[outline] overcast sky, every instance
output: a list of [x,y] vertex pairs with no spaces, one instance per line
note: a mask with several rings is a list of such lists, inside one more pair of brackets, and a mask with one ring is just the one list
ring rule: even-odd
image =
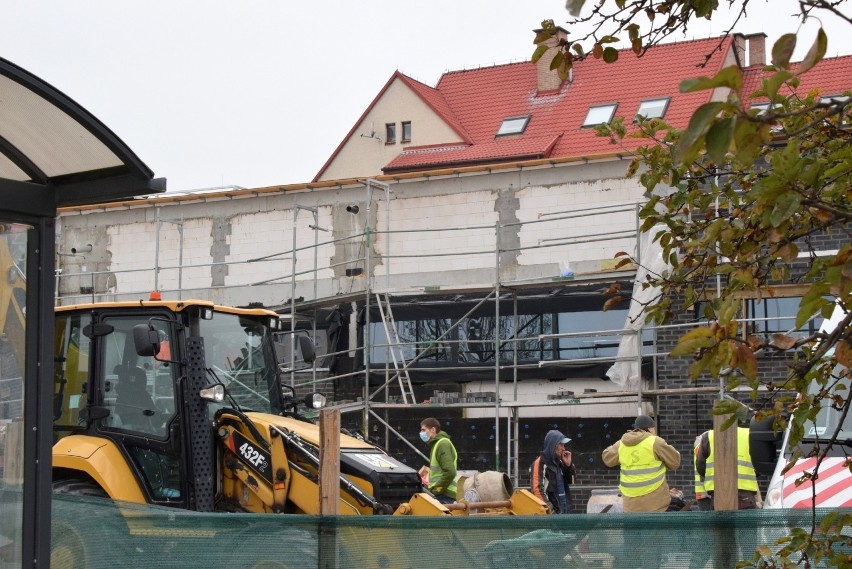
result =
[[[533,51],[532,32],[546,17],[563,24],[568,18],[564,0],[320,0],[305,3],[292,0],[150,0],[133,2],[116,0],[0,0],[0,56],[22,67],[61,90],[105,123],[160,177],[167,177],[170,192],[229,185],[252,187],[309,182],[396,69],[433,87],[443,72],[527,60]],[[771,43],[782,33],[796,31],[795,0],[752,0],[751,16],[736,29],[744,33],[766,32]],[[852,55],[851,26],[830,18],[823,21],[829,34],[829,55]],[[728,21],[717,20],[693,28],[685,40],[722,34]],[[811,43],[816,27],[812,24],[804,28],[804,37]],[[808,48],[800,46],[795,59],[801,59]]]

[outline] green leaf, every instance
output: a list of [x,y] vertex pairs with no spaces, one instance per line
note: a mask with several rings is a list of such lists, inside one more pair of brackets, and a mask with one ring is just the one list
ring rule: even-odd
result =
[[788,191],[779,196],[774,205],[770,218],[771,227],[779,227],[782,223],[788,219],[797,211],[801,204],[801,196],[796,192],[792,191]]
[[578,41],[577,43],[575,43],[571,46],[574,51],[578,56],[583,57],[585,54],[584,50],[582,46]]
[[685,162],[695,153],[696,147],[712,124],[718,114],[726,107],[726,103],[720,102],[711,102],[703,105],[694,112],[686,129],[680,139],[677,154],[680,160]]
[[740,164],[747,168],[753,165],[761,154],[764,142],[762,132],[763,126],[770,128],[766,125],[745,120],[736,121],[734,131],[735,157]]
[[820,529],[824,535],[828,534],[838,516],[840,512],[835,510],[827,514],[820,523]]
[[562,50],[556,52],[550,64],[549,69],[552,70],[556,69],[563,64],[564,60],[564,56]]
[[[732,415],[735,421],[737,411],[743,406],[740,402],[728,399],[724,399],[716,402],[713,407],[712,414],[717,416]],[[727,427],[723,425],[722,429],[725,430]]]
[[773,100],[777,95],[779,89],[785,82],[793,76],[792,74],[787,71],[778,71],[766,79],[765,86],[766,96]]
[[823,29],[821,27],[817,33],[817,38],[807,54],[796,70],[796,74],[800,75],[811,69],[816,64],[823,59],[827,49],[827,37]]
[[586,0],[566,0],[566,8],[571,16],[575,17],[579,16],[584,4]]
[[718,165],[726,163],[726,155],[731,145],[735,121],[734,117],[727,117],[713,124],[708,131],[706,137],[706,143],[707,151],[711,159]]
[[717,309],[718,319],[721,325],[725,326],[732,322],[736,318],[740,308],[740,302],[732,296],[721,301]]
[[547,45],[541,44],[538,45],[533,54],[531,60],[535,64],[549,49]]
[[603,60],[607,63],[614,63],[618,58],[618,50],[615,48],[610,46],[603,49]]
[[554,36],[549,30],[541,30],[537,32],[533,44],[540,44],[548,40]]
[[803,296],[800,302],[799,309],[796,318],[796,327],[800,328],[815,314],[821,311],[829,301],[822,297],[828,293],[828,285],[824,283],[821,284],[814,284]]
[[774,44],[772,50],[772,64],[781,69],[788,69],[790,65],[790,60],[795,49],[797,38],[796,34],[792,33],[788,33],[781,36]]
[[608,35],[601,38],[600,41],[601,44],[614,43],[618,42],[621,40],[617,37],[609,35]]
[[727,87],[738,92],[742,89],[742,71],[735,65],[724,68],[712,78],[702,77],[683,80],[679,85],[680,92],[685,93],[693,92],[721,87]]
[[638,55],[641,53],[643,47],[642,42],[640,38],[634,38],[631,42],[631,48],[634,53]]
[[671,357],[690,355],[701,348],[712,347],[715,343],[711,330],[707,327],[699,327],[689,331],[680,338],[676,346],[671,350],[670,355]]

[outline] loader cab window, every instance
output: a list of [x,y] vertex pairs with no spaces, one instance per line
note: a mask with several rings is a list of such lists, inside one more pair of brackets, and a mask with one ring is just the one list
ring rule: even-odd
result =
[[[175,398],[172,366],[153,357],[145,357],[136,355],[132,330],[134,325],[148,323],[148,317],[117,316],[105,318],[102,322],[113,327],[113,331],[99,340],[104,343],[102,365],[105,373],[102,388],[103,405],[110,410],[110,415],[101,422],[103,427],[138,433],[163,440],[168,438],[168,424],[175,415]],[[153,321],[161,336],[160,360],[170,355],[171,336],[167,323]]]
[[272,334],[263,319],[227,313],[215,312],[211,320],[202,320],[200,325],[205,347],[209,383],[222,382],[241,409],[270,413],[280,413],[280,396],[278,392],[277,363]]
[[90,339],[83,333],[83,329],[92,321],[89,313],[59,313],[56,318],[55,325],[54,352],[55,357],[54,370],[54,389],[53,412],[54,426],[59,430],[78,428],[85,423],[83,411],[88,404],[90,383],[89,368]]

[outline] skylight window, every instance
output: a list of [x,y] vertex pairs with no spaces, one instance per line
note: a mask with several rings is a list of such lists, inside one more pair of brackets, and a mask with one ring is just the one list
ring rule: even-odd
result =
[[517,117],[512,117],[504,119],[495,136],[502,136],[506,135],[519,134],[524,132],[530,120],[530,115]]
[[852,121],[849,121],[846,117],[850,111],[848,106],[851,100],[849,96],[837,95],[832,96],[825,96],[820,99],[820,103],[831,104],[840,104],[844,106],[843,112],[838,117],[838,124],[841,126],[848,126]]
[[592,127],[601,124],[607,124],[611,121],[618,104],[608,104],[604,105],[594,106],[590,107],[582,126],[585,127]]
[[641,116],[646,119],[661,118],[665,115],[670,99],[669,97],[664,98],[641,101],[637,111],[636,116]]
[[769,110],[771,106],[769,102],[764,102],[762,103],[754,103],[750,106],[750,110],[757,110],[757,117],[766,114]]

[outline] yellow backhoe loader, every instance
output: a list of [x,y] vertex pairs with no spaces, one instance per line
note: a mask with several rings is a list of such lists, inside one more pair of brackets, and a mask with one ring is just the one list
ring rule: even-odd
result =
[[[319,427],[300,416],[295,392],[281,382],[273,335],[280,330],[280,317],[270,310],[229,308],[198,300],[101,303],[56,308],[53,467],[55,492],[108,496],[115,500],[171,506],[198,511],[317,514],[319,500]],[[423,492],[418,473],[368,442],[352,436],[340,434],[340,499],[338,509],[341,514],[406,514],[439,515],[466,514],[478,506],[445,507]],[[491,507],[531,514],[543,511],[542,504],[522,490],[520,494]],[[306,336],[298,336],[301,357],[313,362],[312,343]],[[307,404],[314,409],[322,405],[323,396],[310,393]]]

